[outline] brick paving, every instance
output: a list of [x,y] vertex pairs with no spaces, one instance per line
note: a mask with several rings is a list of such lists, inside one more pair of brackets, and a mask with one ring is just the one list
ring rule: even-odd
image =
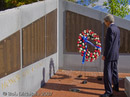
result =
[[[99,95],[104,93],[104,89],[103,80],[101,81],[102,80],[97,80],[97,77],[100,76],[102,77],[103,74],[100,72],[92,72],[76,71],[60,70],[44,85],[44,86],[37,91],[37,96],[32,96],[35,97],[99,97]],[[124,79],[126,76],[130,76],[130,73],[121,73],[119,74],[120,82],[119,80],[120,86],[120,92],[115,92],[114,90],[114,96],[112,97],[127,97],[124,91]],[[77,88],[81,91],[77,92],[73,92],[69,90],[73,88]],[[87,84],[82,84],[83,79],[84,80],[87,79]],[[80,78],[76,77],[80,74],[84,75]],[[40,96],[41,95],[43,96]]]

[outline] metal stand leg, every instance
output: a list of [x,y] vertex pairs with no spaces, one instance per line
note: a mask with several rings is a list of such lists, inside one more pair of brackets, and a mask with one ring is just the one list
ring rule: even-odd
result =
[[[82,84],[87,84],[88,80],[87,82],[87,79],[83,81]],[[83,68],[85,68],[85,64],[83,64]],[[85,73],[84,78],[86,74],[87,73]],[[84,71],[84,70],[83,69],[83,71]]]
[[81,64],[81,68],[80,75],[79,75],[76,77],[81,78],[82,76],[81,72],[83,71],[83,64]]

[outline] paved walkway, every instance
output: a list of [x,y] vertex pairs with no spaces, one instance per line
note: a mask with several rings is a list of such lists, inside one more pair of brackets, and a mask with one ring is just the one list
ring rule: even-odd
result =
[[[102,76],[102,73],[92,72],[85,72],[75,71],[59,70],[45,85],[43,88],[39,89],[39,91],[37,93],[38,96],[32,96],[34,97],[38,97],[40,96],[38,95],[43,95],[39,97],[100,97],[99,96],[99,95],[104,93],[104,88],[103,81],[97,80],[97,76]],[[112,97],[127,97],[125,93],[124,92],[124,79],[126,76],[130,76],[130,74],[125,73],[121,73],[119,74],[120,80],[120,92],[114,92],[114,96]],[[69,90],[72,88],[77,88],[81,90],[78,92],[73,92]],[[87,79],[87,84],[81,84],[81,82],[85,79]],[[81,78],[77,78],[77,77],[79,74],[83,74],[85,76]]]

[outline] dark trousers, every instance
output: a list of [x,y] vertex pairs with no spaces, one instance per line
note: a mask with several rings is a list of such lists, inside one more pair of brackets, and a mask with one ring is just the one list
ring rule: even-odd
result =
[[118,87],[119,85],[118,73],[117,66],[117,62],[118,64],[117,60],[115,61],[109,61],[105,60],[104,63],[104,79],[105,93],[110,94],[114,93],[113,92],[112,89],[112,81],[114,86],[114,87]]

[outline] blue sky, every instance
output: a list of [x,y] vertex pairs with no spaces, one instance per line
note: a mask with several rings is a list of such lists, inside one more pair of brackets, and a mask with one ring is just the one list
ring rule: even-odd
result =
[[[103,6],[102,5],[104,1],[108,1],[106,0],[100,0],[97,2],[95,2],[96,6],[94,7],[90,6],[92,5],[87,6],[96,10],[99,10],[104,12],[107,13],[107,9]],[[125,19],[130,20],[130,12],[129,15],[126,16]],[[86,0],[86,2],[84,3],[88,4],[88,0]],[[129,1],[129,8],[130,6],[130,0]],[[81,0],[76,0],[79,1]]]

